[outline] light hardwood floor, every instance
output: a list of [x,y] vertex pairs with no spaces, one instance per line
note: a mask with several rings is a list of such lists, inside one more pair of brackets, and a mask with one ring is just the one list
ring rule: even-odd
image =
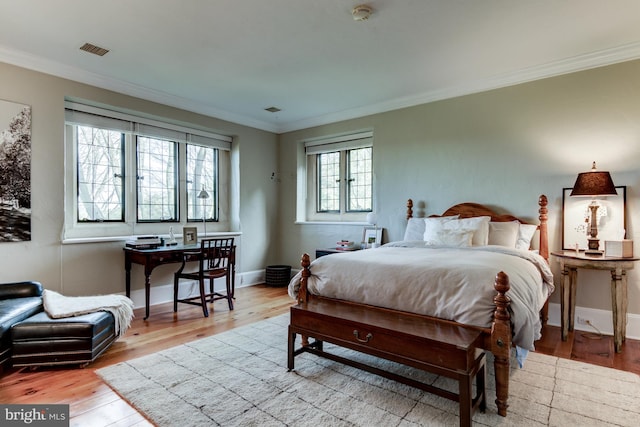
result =
[[[71,426],[117,426],[119,427],[153,425],[101,381],[94,371],[99,368],[138,357],[264,319],[286,313],[293,301],[287,294],[286,288],[274,288],[263,285],[237,288],[235,310],[229,311],[225,301],[216,302],[209,318],[203,318],[201,308],[182,304],[178,308],[178,313],[173,313],[172,303],[152,306],[149,320],[143,322],[144,310],[136,310],[136,315],[126,335],[117,341],[99,358],[91,365],[83,369],[74,368],[38,369],[34,371],[27,369],[9,369],[0,379],[0,402],[31,404],[62,403],[70,405]],[[625,370],[640,374],[640,341],[627,340],[620,355],[613,352],[613,345],[611,337],[579,332],[572,333],[566,342],[561,342],[559,327],[546,327],[543,332],[544,338],[535,345],[539,352]]]

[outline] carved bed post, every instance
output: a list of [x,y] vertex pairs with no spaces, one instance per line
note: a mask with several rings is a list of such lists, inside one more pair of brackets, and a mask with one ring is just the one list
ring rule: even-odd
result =
[[510,288],[508,276],[503,272],[499,272],[496,277],[494,287],[498,294],[494,298],[494,303],[496,307],[494,314],[494,320],[491,332],[491,350],[494,356],[494,364],[496,387],[496,404],[498,408],[498,413],[502,416],[506,416],[509,385],[511,343],[511,332],[510,315],[508,309],[510,303],[510,299],[506,294]]
[[547,222],[548,218],[548,211],[547,207],[548,203],[547,197],[545,195],[541,195],[538,202],[539,206],[539,218],[540,246],[539,248],[540,254],[544,259],[548,261],[549,256],[548,237],[548,226]]
[[[311,274],[309,269],[310,263],[310,257],[306,252],[301,259],[301,265],[302,269],[300,285],[297,296],[297,301],[299,305],[306,304],[308,300],[308,296],[307,281]],[[301,334],[301,345],[305,347],[309,346],[309,337]]]
[[408,220],[413,217],[413,211],[412,206],[413,208],[413,203],[412,199],[408,199],[406,207],[407,207],[406,218]]
[[311,273],[309,268],[310,264],[310,256],[306,253],[301,257],[301,265],[302,269],[300,285],[297,296],[297,300],[298,304],[302,304],[307,302],[308,298],[307,282],[309,277]]
[[[548,234],[548,208],[547,210],[548,201],[546,195],[541,195],[538,202],[539,206],[539,222],[540,220],[539,229],[539,251],[541,256],[548,262],[549,257]],[[549,302],[548,298],[540,312],[540,318],[543,327],[546,326],[548,319],[548,306]]]

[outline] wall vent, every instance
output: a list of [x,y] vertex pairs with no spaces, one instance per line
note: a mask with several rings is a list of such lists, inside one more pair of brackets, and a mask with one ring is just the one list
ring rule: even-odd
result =
[[109,52],[109,50],[92,44],[90,43],[86,43],[80,47],[80,50],[100,56],[104,56],[105,54]]

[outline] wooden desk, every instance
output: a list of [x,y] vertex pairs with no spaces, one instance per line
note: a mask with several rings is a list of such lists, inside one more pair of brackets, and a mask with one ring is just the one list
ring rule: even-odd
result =
[[562,277],[561,284],[561,320],[562,340],[567,341],[568,332],[574,329],[575,306],[577,282],[577,268],[607,270],[611,271],[611,291],[615,352],[621,352],[621,347],[626,338],[627,308],[628,303],[627,292],[627,278],[626,271],[632,269],[637,258],[624,258],[586,255],[582,252],[568,251],[551,252],[552,257],[556,257],[560,263]]
[[[132,264],[138,264],[144,266],[145,282],[145,320],[149,317],[150,295],[150,277],[154,268],[160,265],[182,262],[184,250],[199,250],[200,244],[195,245],[187,245],[163,246],[156,249],[135,249],[127,247],[123,248],[125,256],[126,290],[126,296],[130,298],[130,273]],[[235,259],[231,261],[232,277],[232,289],[235,289]]]

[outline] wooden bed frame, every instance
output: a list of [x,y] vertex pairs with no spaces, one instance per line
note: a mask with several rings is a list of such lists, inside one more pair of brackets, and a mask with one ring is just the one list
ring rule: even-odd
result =
[[[410,315],[443,325],[452,325],[480,332],[482,336],[477,347],[490,352],[494,355],[494,365],[498,413],[503,416],[507,415],[510,361],[512,342],[512,334],[509,310],[510,300],[507,294],[510,288],[508,276],[503,272],[497,272],[494,286],[496,293],[493,301],[495,305],[494,317],[491,328],[483,328],[467,325],[423,315]],[[304,254],[302,258],[302,276],[297,299],[297,307],[306,306],[313,301],[331,301],[333,305],[340,304],[355,306],[375,314],[379,312],[379,308],[351,302],[342,301],[311,294],[307,291],[307,281],[311,274],[309,267],[310,263],[309,254]],[[522,223],[527,223],[514,216],[507,214],[498,214],[491,209],[483,205],[475,203],[462,203],[451,207],[441,215],[432,215],[432,217],[458,215],[462,218],[482,216],[491,216],[491,221],[504,222],[517,220]],[[547,223],[547,199],[546,195],[541,195],[538,200],[539,208],[539,223],[538,227],[539,243],[538,247],[540,255],[547,260],[549,255]],[[407,220],[413,217],[413,203],[410,198],[407,204]],[[544,325],[547,319],[547,303],[541,311],[541,319]],[[302,335],[302,348],[314,346],[309,342],[307,337]],[[385,310],[405,316],[405,312],[386,309]],[[404,357],[398,354],[398,359]]]

